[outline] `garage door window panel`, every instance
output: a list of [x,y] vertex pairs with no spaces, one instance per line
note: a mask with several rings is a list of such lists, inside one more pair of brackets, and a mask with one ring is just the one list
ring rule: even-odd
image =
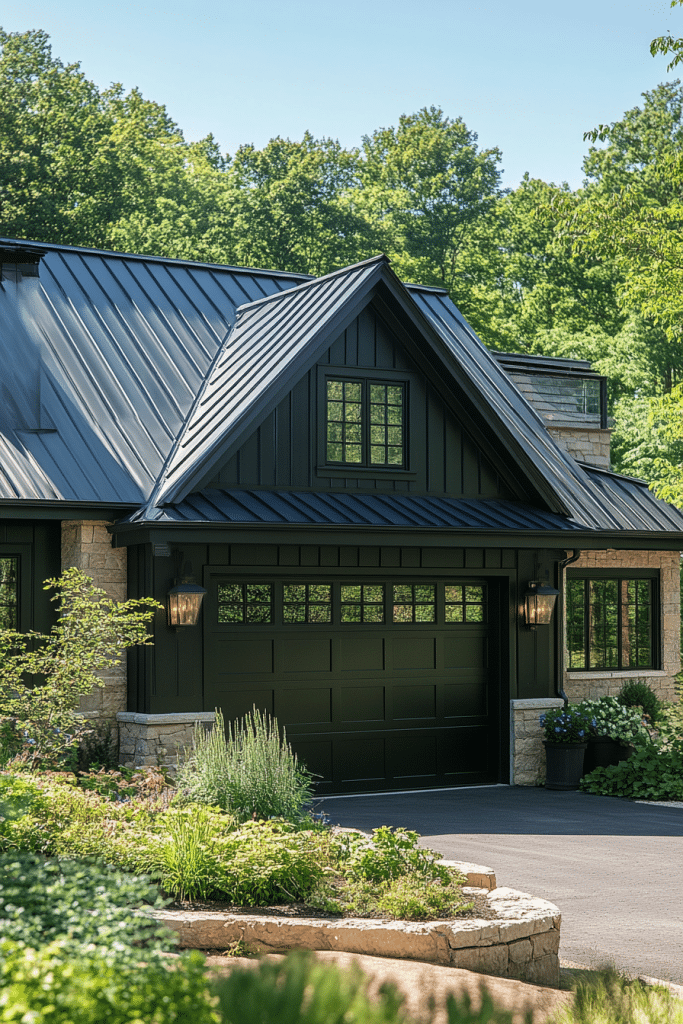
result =
[[328,583],[320,584],[306,583],[285,584],[283,590],[283,620],[285,624],[332,624],[332,585]]
[[218,623],[223,624],[266,624],[273,622],[273,589],[271,584],[255,583],[238,583],[218,584]]
[[385,620],[384,604],[385,600],[385,586],[380,584],[354,584],[348,585],[342,584],[340,589],[341,624],[383,624]]
[[416,584],[394,584],[393,589],[393,623],[436,623],[436,587],[432,584]]

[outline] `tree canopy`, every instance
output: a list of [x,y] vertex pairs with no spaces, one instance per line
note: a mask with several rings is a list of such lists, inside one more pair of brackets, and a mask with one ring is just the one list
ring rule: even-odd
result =
[[[1,235],[224,263],[269,267],[319,275],[384,250],[401,278],[445,288],[488,345],[499,349],[585,358],[609,378],[610,412],[614,418],[613,457],[618,468],[670,483],[682,458],[677,430],[683,406],[679,385],[683,382],[683,94],[678,80],[661,84],[615,122],[595,130],[584,161],[585,184],[578,190],[526,176],[514,191],[501,188],[501,150],[479,148],[476,133],[459,118],[431,105],[365,135],[358,148],[345,148],[332,138],[271,139],[261,150],[246,142],[232,155],[221,153],[213,136],[189,143],[164,106],[118,84],[100,90],[79,68],[55,58],[45,32],[6,33],[0,29],[0,231]],[[662,37],[652,42],[653,53],[671,53],[673,66],[683,61],[683,40]]]

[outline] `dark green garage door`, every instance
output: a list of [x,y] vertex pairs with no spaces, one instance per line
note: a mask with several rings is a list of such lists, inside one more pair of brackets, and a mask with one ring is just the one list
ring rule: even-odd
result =
[[227,721],[245,714],[254,705],[276,716],[302,761],[320,777],[319,793],[480,783],[497,780],[498,714],[496,695],[497,673],[490,584],[483,580],[375,580],[269,579],[214,575],[210,581],[205,610],[205,708],[221,708]]

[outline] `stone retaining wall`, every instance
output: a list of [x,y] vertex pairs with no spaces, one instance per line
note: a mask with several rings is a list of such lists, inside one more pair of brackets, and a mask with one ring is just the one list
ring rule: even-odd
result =
[[328,950],[421,961],[553,987],[559,986],[559,950],[561,915],[556,905],[508,888],[497,888],[487,893],[486,898],[497,913],[497,919],[471,919],[423,922],[386,921],[371,919],[309,919],[215,912],[155,911],[153,916],[177,931],[180,946],[184,948],[223,949],[240,940],[262,953],[281,952],[293,949]]
[[212,726],[215,720],[214,712],[177,713],[171,714],[144,714],[132,712],[118,712],[117,717],[119,731],[121,764],[129,768],[158,766],[172,769],[177,766],[178,757],[184,750],[192,747],[195,726],[198,722],[208,728]]

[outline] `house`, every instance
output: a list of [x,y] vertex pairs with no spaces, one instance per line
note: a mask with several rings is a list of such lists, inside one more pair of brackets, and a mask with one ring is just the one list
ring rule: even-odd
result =
[[[538,709],[563,699],[616,691],[626,677],[645,678],[669,697],[678,664],[678,561],[683,542],[683,514],[655,498],[642,482],[610,473],[604,383],[585,363],[489,353],[442,289],[402,284],[382,255],[315,280],[300,275],[1,240],[0,603],[5,622],[21,629],[48,627],[52,610],[40,582],[69,565],[79,565],[116,598],[150,595],[166,604],[170,590],[189,581],[206,592],[197,624],[172,627],[160,612],[154,625],[155,647],[137,649],[83,708],[86,714],[119,722],[123,756],[136,765],[169,758],[218,707],[231,719],[257,706],[275,714],[299,755],[320,778],[321,793],[536,780],[539,745]],[[549,623],[533,622],[540,587],[559,592]],[[567,655],[561,638],[568,608]]]

